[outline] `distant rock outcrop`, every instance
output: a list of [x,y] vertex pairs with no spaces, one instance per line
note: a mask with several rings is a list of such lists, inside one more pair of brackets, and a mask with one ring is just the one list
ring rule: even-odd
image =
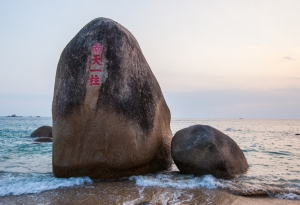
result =
[[52,138],[48,137],[39,137],[35,139],[34,142],[52,142]]
[[180,171],[185,174],[189,174],[200,175],[211,174],[218,178],[224,178],[226,179],[235,177],[238,174],[246,173],[248,166],[247,161],[243,153],[236,143],[228,136],[212,127],[204,125],[195,125],[178,131],[175,135],[172,141],[172,148],[171,146],[172,156],[174,161]]
[[30,136],[31,137],[50,137],[51,139],[52,135],[52,127],[50,126],[42,126],[40,127],[33,132]]
[[92,178],[113,179],[136,175],[146,174],[168,169],[172,163],[170,148],[172,134],[170,128],[170,112],[164,98],[159,85],[143,55],[137,41],[129,31],[118,23],[106,18],[97,18],[86,25],[69,43],[62,52],[57,68],[52,109],[53,123],[53,173],[57,177],[88,176]]
[[8,116],[5,117],[21,117],[23,116],[18,116],[15,114]]

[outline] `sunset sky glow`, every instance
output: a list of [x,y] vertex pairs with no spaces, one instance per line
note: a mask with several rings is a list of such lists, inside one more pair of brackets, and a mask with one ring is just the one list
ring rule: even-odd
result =
[[41,1],[35,0],[20,1],[0,1],[0,53],[1,57],[0,66],[0,116],[15,114],[26,116],[33,115],[50,116],[56,69],[61,52],[68,43],[85,24],[98,17],[109,18],[121,24],[133,34],[139,43],[145,57],[161,87],[173,118],[233,118],[300,119],[300,0],[250,0],[240,1],[236,0],[186,1],[121,1],[117,0],[111,1]]

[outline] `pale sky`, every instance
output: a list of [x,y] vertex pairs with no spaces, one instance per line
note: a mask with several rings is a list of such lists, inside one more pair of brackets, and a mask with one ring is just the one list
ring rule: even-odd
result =
[[140,1],[103,1],[99,0],[69,1],[10,1],[0,0],[0,70],[0,116],[15,114],[26,116],[34,115],[51,116],[51,110],[56,68],[61,53],[70,40],[77,34],[82,27],[97,17],[104,17],[112,19],[127,28],[135,37],[139,43],[145,57],[161,87],[173,118],[252,118],[275,119],[300,119],[300,0],[215,0],[175,1],[162,0]]

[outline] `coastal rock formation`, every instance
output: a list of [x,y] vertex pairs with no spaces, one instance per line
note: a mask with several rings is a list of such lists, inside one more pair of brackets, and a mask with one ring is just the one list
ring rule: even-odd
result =
[[228,136],[214,128],[206,125],[195,125],[178,131],[175,135],[172,141],[171,152],[174,161],[181,173],[199,175],[211,174],[216,177],[225,179],[234,178],[238,174],[246,173],[248,166],[247,161],[243,153],[236,143]]
[[172,134],[170,128],[170,111],[165,101],[159,85],[143,55],[137,41],[129,31],[118,23],[106,18],[97,18],[86,25],[69,43],[62,52],[57,68],[52,108],[53,124],[53,173],[57,177],[88,176],[92,178],[107,179],[115,179],[135,175],[146,174],[168,169],[172,162],[170,148]]
[[38,138],[37,138],[33,141],[36,142],[52,142],[52,138],[48,137],[40,137]]
[[30,136],[31,137],[52,137],[52,127],[50,126],[42,126],[40,127],[33,132]]

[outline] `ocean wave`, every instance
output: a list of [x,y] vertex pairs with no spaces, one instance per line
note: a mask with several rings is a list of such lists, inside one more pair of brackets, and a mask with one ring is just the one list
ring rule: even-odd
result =
[[300,200],[300,195],[299,195],[292,193],[287,193],[285,194],[279,194],[275,195],[276,198],[287,199],[296,200],[294,199]]
[[130,180],[134,180],[137,186],[151,186],[166,187],[170,187],[184,189],[189,188],[187,189],[203,187],[210,189],[214,189],[218,187],[223,187],[223,184],[222,184],[215,178],[211,175],[205,175],[201,177],[196,177],[192,175],[185,175],[174,173],[161,173],[157,174],[153,174],[142,176],[133,176],[128,179]]
[[281,155],[290,156],[293,154],[291,152],[285,151],[276,151],[278,152],[274,151],[266,151],[268,152],[264,152],[269,154],[272,155]]
[[80,177],[76,178],[74,177],[66,179],[67,178],[56,178],[51,174],[35,174],[13,173],[1,173],[0,180],[1,181],[0,186],[0,196],[13,195],[32,194],[36,193],[40,193],[44,191],[51,190],[64,187],[71,187],[85,184],[86,183],[92,183],[91,179],[87,177]]
[[250,196],[263,195],[271,197],[281,198],[286,199],[300,199],[300,192],[298,188],[284,187],[280,188],[267,185],[263,186],[257,185],[250,183],[247,186],[247,183],[243,183],[241,184],[237,183],[236,178],[232,180],[217,179],[211,175],[206,175],[199,177],[192,175],[185,175],[175,172],[162,172],[164,173],[146,175],[144,176],[133,176],[128,179],[134,181],[137,186],[146,187],[150,186],[155,187],[171,187],[181,189],[191,189],[200,188],[215,189],[219,188],[227,190],[231,193],[236,195],[245,196]]

